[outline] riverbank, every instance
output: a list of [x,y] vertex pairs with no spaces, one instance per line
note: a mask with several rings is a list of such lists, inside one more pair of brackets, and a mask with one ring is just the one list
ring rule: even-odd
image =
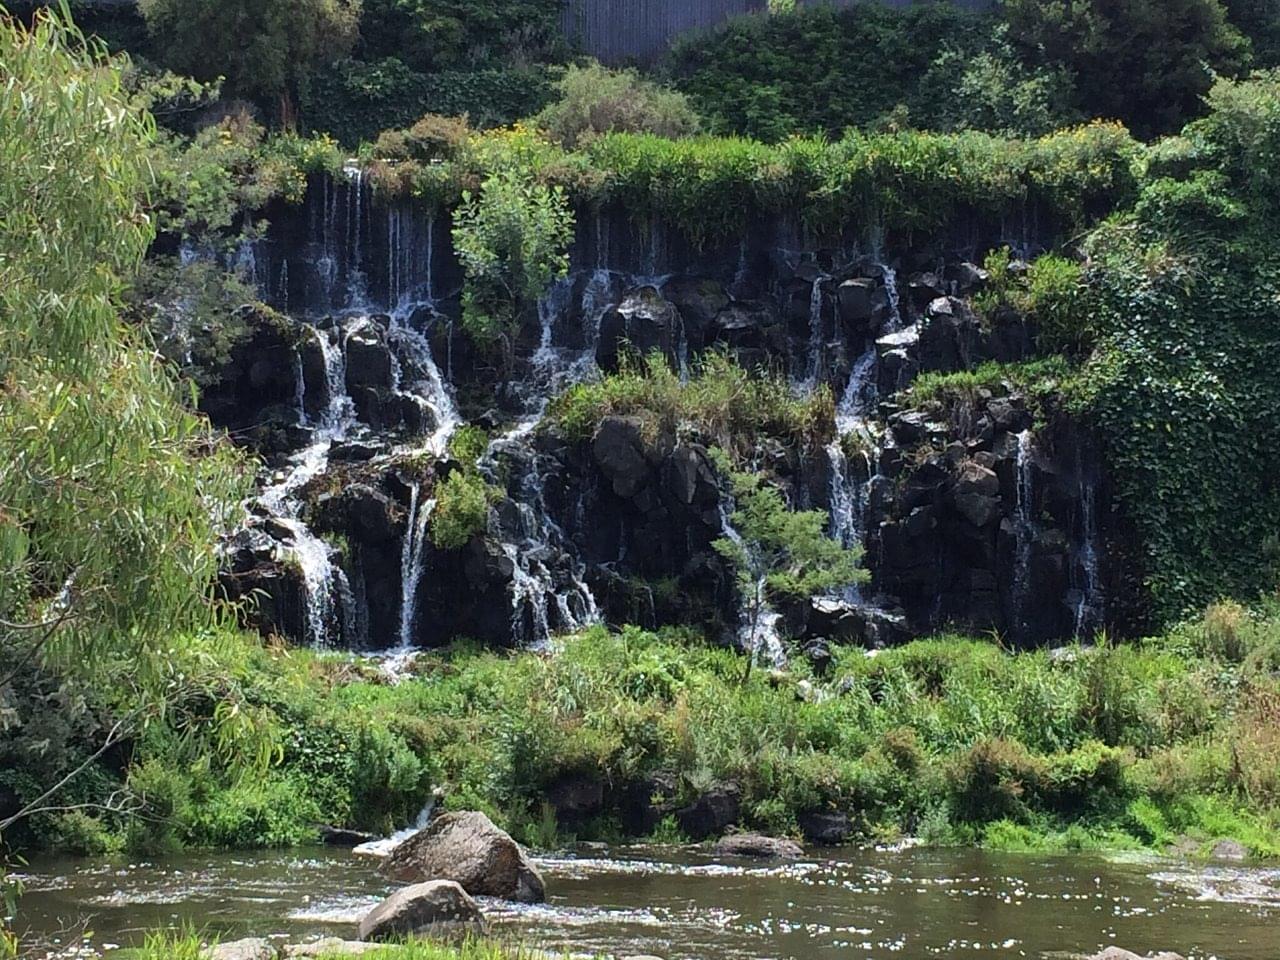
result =
[[183,848],[277,848],[316,840],[323,824],[384,835],[414,822],[433,795],[448,809],[481,809],[525,844],[544,851],[574,840],[704,841],[740,827],[825,845],[889,842],[909,836],[929,845],[965,845],[1004,850],[1169,850],[1205,856],[1222,840],[1255,857],[1280,856],[1280,741],[1276,723],[1280,620],[1227,604],[1164,636],[1139,643],[1012,652],[986,642],[949,636],[881,651],[822,646],[795,653],[787,670],[746,672],[743,656],[684,634],[595,629],[557,642],[556,654],[482,652],[463,645],[401,659],[394,683],[386,660],[265,646],[238,634],[222,634],[195,641],[174,672],[183,679],[163,721],[145,726],[125,751],[100,758],[89,775],[97,785],[115,780],[135,801],[125,812],[51,812],[32,818],[24,846],[80,853],[162,854]]

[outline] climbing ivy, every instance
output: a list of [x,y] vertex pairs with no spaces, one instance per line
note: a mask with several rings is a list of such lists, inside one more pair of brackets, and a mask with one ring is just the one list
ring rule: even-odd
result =
[[1273,359],[1280,354],[1280,247],[1271,228],[1273,195],[1264,188],[1269,172],[1241,159],[1275,155],[1280,146],[1280,78],[1272,73],[1239,83],[1220,81],[1209,101],[1214,113],[1185,130],[1184,143],[1167,148],[1182,159],[1156,168],[1133,211],[1101,227],[1089,240],[1086,309],[1100,335],[1099,345],[1081,374],[1080,410],[1100,428],[1120,502],[1136,526],[1147,558],[1145,576],[1157,616],[1171,618],[1224,594],[1250,596],[1267,589],[1271,575],[1265,546],[1280,524],[1280,483],[1276,482],[1275,456],[1280,447],[1280,383]]

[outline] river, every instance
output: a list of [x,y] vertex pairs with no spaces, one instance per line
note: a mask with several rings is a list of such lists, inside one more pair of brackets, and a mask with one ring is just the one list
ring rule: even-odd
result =
[[[720,864],[697,850],[647,847],[583,848],[540,860],[551,901],[535,908],[483,902],[498,935],[521,943],[582,953],[641,954],[704,960],[971,957],[1066,957],[1115,944],[1140,952],[1170,949],[1194,958],[1273,960],[1280,956],[1280,868],[1196,865],[1146,857],[1013,855],[969,850],[923,848],[826,851],[792,864]],[[18,927],[46,937],[72,921],[91,916],[89,944],[104,951],[137,943],[148,929],[191,926],[221,940],[251,935],[354,937],[356,921],[391,889],[370,860],[333,848],[249,854],[199,853],[148,862],[64,860],[35,863],[24,875]]]

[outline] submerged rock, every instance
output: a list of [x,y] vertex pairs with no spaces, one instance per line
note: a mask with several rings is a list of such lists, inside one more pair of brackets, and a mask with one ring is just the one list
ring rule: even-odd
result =
[[1087,958],[1087,960],[1186,960],[1182,955],[1170,952],[1162,952],[1143,956],[1113,945]]
[[381,941],[410,935],[449,936],[484,933],[486,929],[485,918],[478,905],[457,882],[445,880],[436,880],[411,886],[398,891],[369,913],[360,923],[359,936],[362,941]]
[[326,846],[345,847],[355,847],[377,839],[377,835],[360,831],[326,825],[322,825],[319,830],[321,840]]
[[495,826],[482,812],[455,812],[439,816],[427,827],[392,850],[379,869],[387,878],[406,883],[420,883],[433,880],[452,880],[473,896],[488,896],[528,903],[542,902],[545,898],[545,886],[542,878],[521,847],[506,833]]
[[283,947],[282,956],[287,960],[294,960],[294,958],[306,958],[356,956],[384,948],[381,944],[369,942],[347,941],[336,938],[326,938],[309,943],[290,945]]
[[716,843],[714,850],[716,854],[724,856],[747,857],[765,859],[797,859],[804,855],[803,848],[791,840],[750,833],[741,833],[723,837]]

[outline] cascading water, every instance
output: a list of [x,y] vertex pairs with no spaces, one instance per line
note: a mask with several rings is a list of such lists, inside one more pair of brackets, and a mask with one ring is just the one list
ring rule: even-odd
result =
[[[345,357],[341,345],[332,342],[326,332],[307,326],[323,354],[326,373],[326,409],[310,444],[293,456],[280,478],[260,492],[257,503],[287,535],[281,540],[287,560],[297,567],[302,582],[308,642],[317,647],[330,646],[338,637],[334,628],[340,609],[348,635],[359,632],[360,616],[350,584],[344,571],[334,563],[332,548],[312,533],[300,517],[303,505],[295,495],[325,470],[331,445],[345,436],[353,421],[354,408],[345,388]],[[301,422],[306,422],[305,384],[299,355],[296,372],[300,386],[295,397]]]
[[368,300],[367,279],[364,271],[363,254],[363,240],[365,231],[364,200],[365,189],[363,168],[356,164],[351,164],[343,169],[350,183],[349,194],[348,238],[347,247],[351,252],[348,263],[347,288],[346,294],[349,308],[359,309],[365,306]]
[[1016,541],[1012,588],[1013,606],[1019,628],[1025,621],[1024,613],[1030,592],[1030,572],[1034,526],[1033,447],[1034,439],[1031,430],[1024,430],[1016,436],[1017,446],[1015,465],[1016,481],[1016,502],[1014,518],[1014,529]]
[[[501,548],[512,564],[512,636],[534,648],[546,646],[556,628],[569,631],[600,621],[600,614],[594,596],[585,582],[584,566],[573,556],[568,538],[550,515],[545,502],[545,482],[538,468],[537,454],[528,447],[528,438],[540,419],[531,415],[502,437],[492,441],[478,465],[491,483],[500,480],[498,457],[509,454],[524,457],[523,474],[511,494],[515,505],[514,522],[499,523],[491,532],[498,537]],[[547,562],[559,558],[561,569],[557,572]],[[557,620],[553,625],[550,606],[554,603]]]
[[[767,576],[762,573],[752,579],[752,585],[740,596],[739,624],[737,639],[739,646],[756,662],[766,660],[773,667],[782,668],[787,662],[779,627],[781,615],[769,605],[767,598]],[[737,546],[750,566],[755,561],[750,548],[732,522],[732,506],[727,500],[720,503],[721,528],[724,537]]]
[[[866,451],[876,443],[871,421],[879,395],[879,355],[873,335],[863,352],[853,364],[849,379],[837,405],[836,417],[837,437],[826,449],[830,472],[831,536],[847,548],[861,545],[864,540],[869,489],[878,465]],[[890,267],[881,264],[888,310],[885,331],[893,332],[901,327],[902,320],[895,271]],[[849,437],[856,438],[864,460],[863,469],[855,472],[851,467],[846,449]],[[852,584],[840,591],[844,599],[854,604],[862,602],[862,592],[858,585]]]
[[1096,486],[1084,477],[1077,458],[1077,470],[1080,476],[1079,491],[1081,538],[1077,559],[1083,581],[1075,606],[1074,631],[1076,638],[1083,638],[1100,628],[1105,621],[1105,598],[1102,587],[1098,543],[1098,530],[1096,512]]
[[817,388],[822,372],[825,336],[823,313],[825,295],[823,287],[831,278],[825,274],[820,274],[813,279],[810,297],[809,312],[810,335],[808,349],[808,366],[804,385],[807,392]]
[[413,645],[413,636],[416,617],[417,593],[423,575],[426,539],[430,519],[436,505],[436,499],[429,499],[420,504],[420,484],[414,483],[411,489],[411,499],[406,530],[402,547],[401,570],[402,590],[399,637],[401,650],[410,650]]

